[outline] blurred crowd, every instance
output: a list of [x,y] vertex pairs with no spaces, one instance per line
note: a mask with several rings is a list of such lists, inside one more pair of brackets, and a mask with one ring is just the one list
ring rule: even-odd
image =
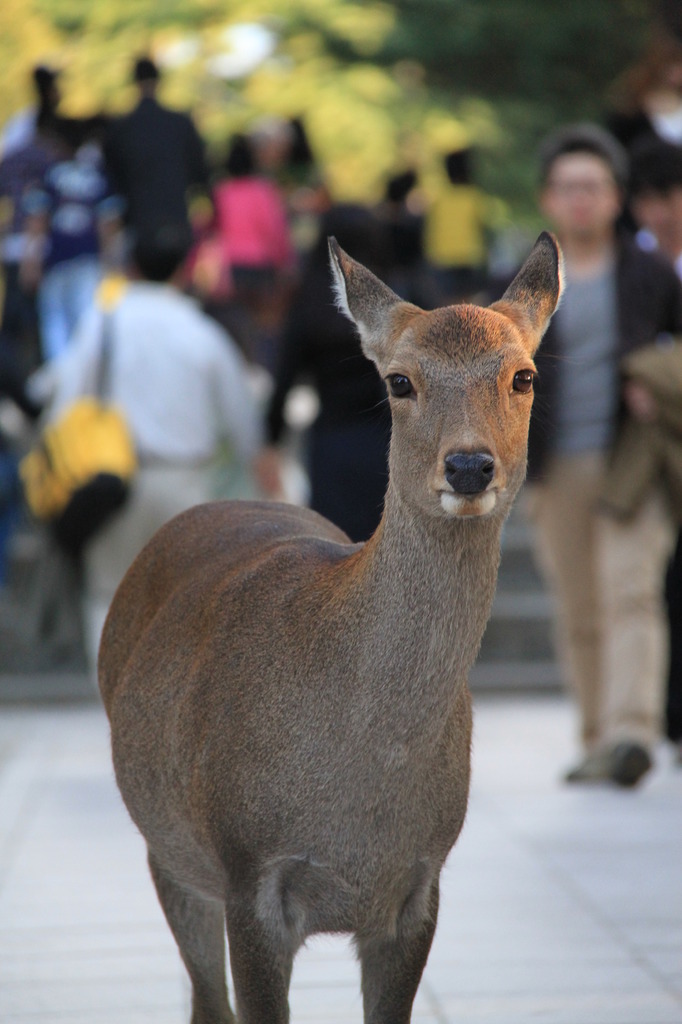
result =
[[[113,320],[122,323],[132,302],[144,292],[153,311],[139,328],[138,359],[140,401],[149,411],[164,402],[176,424],[187,417],[188,391],[145,362],[151,322],[170,320],[161,343],[167,348],[175,326],[169,296],[195,311],[194,333],[208,328],[239,361],[242,399],[253,401],[257,430],[244,412],[228,425],[224,410],[212,410],[211,441],[191,456],[195,463],[213,463],[209,496],[262,496],[304,500],[342,526],[354,541],[367,540],[379,522],[386,482],[390,422],[382,383],[360,352],[353,328],[332,306],[326,240],[330,234],[408,300],[432,306],[473,296],[484,285],[489,208],[474,178],[469,150],[444,155],[442,195],[425,211],[415,171],[407,169],[387,180],[384,200],[374,206],[335,202],[300,119],[263,118],[228,139],[221,162],[212,162],[191,116],[165,107],[158,99],[160,68],[144,56],[131,69],[139,100],[127,116],[78,119],[61,115],[60,73],[44,65],[34,69],[35,105],[9,121],[1,135],[0,196],[4,211],[2,249],[4,296],[0,348],[2,363],[0,386],[30,420],[56,416],[85,372],[77,363],[97,325],[98,294],[103,280],[122,276],[128,283]],[[22,509],[17,464],[22,442],[4,434],[2,454],[5,481],[0,549],[0,581],[7,576],[12,532]],[[190,442],[171,452],[166,439],[150,441],[135,427],[140,463],[188,464]],[[177,378],[187,380],[188,367],[178,361]],[[121,564],[134,552],[115,552]],[[300,425],[313,420],[302,441]],[[176,510],[177,499],[158,515]],[[249,433],[248,452],[240,440]],[[304,380],[307,392],[294,387]]]
[[[326,239],[330,235],[406,300],[425,307],[498,298],[516,268],[493,265],[494,205],[478,184],[475,148],[443,153],[440,189],[428,199],[414,168],[398,168],[373,206],[335,201],[301,119],[263,118],[227,140],[222,161],[211,161],[193,118],[158,101],[159,67],[147,56],[130,68],[139,99],[124,117],[64,117],[58,70],[42,65],[33,71],[34,104],[6,123],[0,137],[0,206],[3,297],[0,331],[0,585],[0,610],[11,606],[14,541],[28,525],[18,466],[42,425],[95,386],[105,330],[111,331],[107,394],[124,409],[140,462],[131,499],[72,562],[46,538],[30,616],[43,630],[69,573],[83,600],[85,647],[92,667],[106,607],[133,557],[163,522],[190,504],[223,496],[303,501],[342,527],[353,541],[365,541],[379,524],[387,478],[390,420],[383,382],[362,354],[353,327],[335,308],[330,290]],[[566,780],[635,785],[649,770],[662,729],[682,748],[682,489],[682,307],[682,40],[671,31],[662,33],[617,84],[600,124],[561,125],[542,145],[538,160],[539,210],[563,243],[567,294],[541,350],[530,444],[528,510],[535,527],[539,561],[556,596],[559,652],[579,709],[583,755]],[[105,282],[118,281],[115,302],[103,303]]]

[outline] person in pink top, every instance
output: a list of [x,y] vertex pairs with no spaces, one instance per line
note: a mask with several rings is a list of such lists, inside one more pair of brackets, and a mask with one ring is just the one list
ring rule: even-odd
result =
[[233,140],[226,164],[227,178],[217,184],[214,190],[214,204],[218,233],[238,288],[240,280],[248,284],[265,281],[272,285],[277,274],[291,272],[295,265],[295,254],[291,238],[285,205],[278,187],[274,182],[256,173],[256,167],[248,140],[244,136],[236,135]]
[[274,345],[294,280],[297,261],[283,196],[277,183],[258,173],[249,141],[244,135],[235,135],[225,165],[226,177],[217,182],[213,190],[214,221],[211,230],[212,253],[220,260],[223,278],[229,276],[229,283],[222,310],[210,310],[223,322],[227,323],[249,358],[269,368],[274,358]]
[[276,186],[264,178],[250,178],[244,177],[225,182],[216,188],[216,211],[222,240],[233,271],[238,276],[255,272],[270,274],[291,269],[294,263],[294,254],[290,241],[286,213]]

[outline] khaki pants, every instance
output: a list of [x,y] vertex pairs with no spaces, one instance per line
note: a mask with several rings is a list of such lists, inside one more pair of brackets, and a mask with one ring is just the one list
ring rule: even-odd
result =
[[567,679],[576,695],[581,719],[581,738],[587,751],[627,739],[651,748],[661,734],[667,661],[667,630],[663,602],[665,568],[673,548],[675,531],[660,494],[653,492],[633,518],[624,523],[597,511],[596,505],[602,482],[603,458],[593,454],[555,458],[543,484],[529,487],[529,510],[536,527],[539,561],[557,600],[557,644]]
[[186,467],[160,466],[143,466],[137,472],[130,497],[123,509],[86,547],[84,561],[84,611],[86,652],[94,680],[96,674],[97,653],[102,630],[109,606],[119,584],[133,560],[160,527],[177,514],[194,505],[207,501],[212,497],[213,469],[207,465]]

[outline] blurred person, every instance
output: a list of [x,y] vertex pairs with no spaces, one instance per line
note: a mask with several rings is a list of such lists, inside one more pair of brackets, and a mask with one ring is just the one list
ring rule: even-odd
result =
[[427,206],[424,233],[424,253],[432,272],[435,288],[433,305],[444,305],[469,299],[484,286],[486,277],[487,243],[486,233],[489,216],[489,200],[476,183],[473,168],[473,149],[467,148],[450,152],[442,159],[446,178],[438,193]]
[[[642,140],[632,149],[630,184],[630,204],[634,218],[640,229],[638,236],[641,245],[648,249],[657,248],[670,259],[676,270],[678,277],[682,278],[682,147],[651,136]],[[666,584],[670,650],[666,712],[666,731],[669,738],[678,747],[678,759],[682,764],[682,532],[679,532],[675,551],[667,573]],[[645,393],[639,400],[649,404],[650,415],[655,419],[658,414],[654,398],[650,393]],[[682,340],[675,346],[682,349]]]
[[54,161],[56,150],[49,140],[39,136],[32,136],[28,141],[14,149],[0,161],[0,202],[5,210],[1,245],[4,292],[0,327],[7,358],[11,354],[17,365],[17,371],[34,369],[40,361],[35,290],[26,288],[21,279],[21,265],[31,254],[27,226],[28,212],[25,205],[26,195],[33,189],[41,185],[45,174]]
[[[9,544],[20,515],[21,505],[21,489],[18,471],[19,453],[17,443],[4,428],[0,420],[0,592],[6,583],[9,563]],[[28,420],[36,420],[42,408],[35,402],[27,392],[25,375],[19,371],[13,352],[5,343],[0,331],[0,400],[9,399],[24,415]]]
[[[54,164],[89,143],[95,144],[103,131],[105,119],[100,115],[84,118],[65,117],[58,113],[61,96],[58,71],[40,64],[33,72],[33,79],[39,98],[36,106],[19,117],[20,125],[9,129],[9,137],[0,166],[0,203],[4,209],[4,226],[2,248],[2,261],[5,290],[2,321],[2,329],[7,339],[14,342],[21,369],[33,369],[41,359],[38,341],[38,314],[36,306],[36,288],[44,254],[45,225],[32,220],[26,198],[45,185],[46,176]],[[37,237],[30,237],[29,227],[34,230]]]
[[[630,153],[639,143],[658,140],[682,146],[682,38],[673,30],[669,16],[660,22],[647,44],[640,58],[621,75],[611,88],[610,106],[605,119],[606,126]],[[634,232],[638,227],[627,196],[621,217],[622,225]]]
[[[214,497],[214,461],[223,442],[229,444],[237,461],[249,465],[261,442],[261,419],[251,391],[246,364],[229,336],[176,287],[191,239],[184,224],[168,225],[137,242],[133,254],[135,272],[111,315],[112,340],[107,395],[124,412],[135,443],[139,466],[128,502],[85,547],[83,562],[87,651],[94,669],[101,628],[114,592],[133,558],[163,523],[186,508]],[[72,345],[54,367],[57,385],[48,415],[55,418],[72,400],[91,391],[102,343],[102,312],[94,306],[81,322]]]
[[138,89],[139,101],[130,113],[111,122],[107,128],[104,146],[106,167],[116,191],[126,201],[125,218],[133,243],[148,236],[153,238],[157,230],[166,223],[190,226],[190,203],[193,191],[197,195],[208,195],[209,182],[203,142],[190,115],[164,107],[156,98],[161,74],[151,58],[144,57],[135,61],[133,79]]
[[283,163],[277,172],[277,180],[282,188],[287,209],[293,244],[299,257],[308,252],[318,239],[320,216],[330,207],[331,201],[323,173],[312,147],[304,121],[300,116],[288,120],[290,143]]
[[215,185],[213,193],[217,229],[223,243],[237,289],[246,292],[250,289],[261,292],[271,289],[278,274],[290,273],[295,265],[295,256],[288,225],[285,205],[280,190],[271,180],[259,174],[248,137],[236,134],[233,138],[225,165],[226,177]]
[[638,242],[644,249],[658,249],[668,257],[675,267],[679,277],[682,278],[682,145],[676,145],[654,137],[640,139],[631,152],[631,168],[629,188],[629,198],[634,218],[639,229]]
[[278,497],[280,448],[286,432],[285,403],[292,386],[301,379],[312,384],[319,398],[319,414],[310,428],[307,449],[307,469],[311,488],[310,507],[331,520],[357,542],[367,540],[379,524],[388,477],[388,452],[391,420],[385,388],[372,363],[362,353],[357,333],[352,324],[336,309],[331,288],[327,237],[332,234],[343,248],[375,272],[382,274],[387,256],[383,227],[367,208],[349,203],[332,206],[322,218],[318,242],[309,255],[284,326],[279,362],[266,422],[269,447],[259,458],[260,479],[265,491]]
[[537,355],[537,391],[529,435],[529,506],[535,523],[541,565],[556,596],[561,660],[578,702],[584,757],[565,777],[570,783],[608,781],[627,787],[636,785],[651,767],[662,723],[665,665],[665,622],[662,591],[665,569],[674,541],[674,526],[660,489],[652,487],[634,515],[625,522],[603,511],[599,501],[610,454],[617,439],[625,407],[636,418],[641,412],[620,378],[621,361],[628,354],[654,343],[661,334],[682,329],[682,287],[669,263],[656,254],[641,251],[630,236],[617,230],[627,176],[627,154],[610,134],[590,124],[564,127],[546,139],[541,150],[540,208],[557,233],[565,256],[566,293]]
[[39,137],[49,140],[60,139],[75,148],[103,133],[108,119],[100,113],[84,117],[67,116],[58,112],[62,102],[61,70],[40,63],[32,71],[32,84],[36,94],[35,104],[12,117],[4,129],[0,141],[0,156],[9,156]]
[[303,186],[317,183],[319,173],[317,162],[308,135],[303,118],[299,116],[291,118],[288,122],[290,141],[285,164],[287,178],[291,180],[293,185]]
[[238,307],[246,318],[239,333],[251,360],[272,371],[274,356],[273,347],[296,268],[296,258],[283,195],[275,181],[259,173],[249,137],[238,133],[232,139],[225,166],[225,175],[215,183],[212,196],[215,213],[214,235],[222,262],[229,270],[233,287],[229,301]]
[[[26,376],[41,363],[35,288],[26,287],[21,277],[21,268],[35,244],[28,229],[29,216],[25,204],[26,196],[42,185],[45,175],[55,160],[60,137],[59,130],[66,119],[60,118],[57,111],[61,98],[58,71],[45,65],[39,65],[32,70],[31,80],[36,94],[36,103],[15,116],[4,128],[0,142],[2,157],[0,161],[0,203],[2,207],[1,250],[3,285],[2,316],[0,320],[0,396],[9,398],[27,416],[35,420],[41,408],[26,392]],[[20,515],[21,493],[18,474],[19,444],[0,425],[0,587],[6,577],[9,544]]]
[[41,132],[53,128],[61,98],[59,83],[59,71],[44,64],[39,64],[32,69],[31,82],[36,95],[34,104],[14,115],[4,127],[0,139],[0,155],[5,158],[28,145]]
[[103,169],[100,149],[93,143],[85,143],[75,149],[64,140],[57,142],[57,155],[45,172],[41,182],[30,189],[22,201],[27,212],[26,227],[28,241],[21,268],[22,282],[27,289],[37,289],[42,354],[45,360],[53,360],[64,352],[81,316],[92,304],[102,273],[102,252],[108,239],[117,233],[122,207],[119,197],[114,195]]
[[417,211],[410,206],[410,197],[414,194],[417,184],[417,174],[412,168],[389,178],[386,184],[383,199],[377,207],[376,213],[385,226],[390,251],[387,283],[401,298],[419,305],[427,304],[428,300],[422,293],[424,215],[421,210]]
[[682,38],[665,26],[661,26],[652,36],[639,60],[627,69],[612,86],[610,109],[607,119],[607,127],[627,149],[642,139],[654,137],[677,144],[682,143]]
[[255,172],[279,182],[286,172],[293,148],[297,144],[296,130],[290,121],[275,116],[265,116],[256,121],[251,127],[248,133],[248,142],[251,148],[255,164]]
[[25,288],[20,278],[21,263],[29,255],[30,244],[25,227],[27,214],[23,201],[27,192],[41,182],[48,168],[54,160],[59,137],[57,129],[61,120],[57,112],[61,99],[58,70],[41,63],[32,69],[31,79],[36,95],[35,104],[15,115],[4,128],[0,145],[0,202],[4,211],[2,219],[2,267],[4,283],[4,295],[1,328],[6,342],[13,345],[18,370],[24,371],[34,368],[40,360],[38,341],[38,320],[34,288]]

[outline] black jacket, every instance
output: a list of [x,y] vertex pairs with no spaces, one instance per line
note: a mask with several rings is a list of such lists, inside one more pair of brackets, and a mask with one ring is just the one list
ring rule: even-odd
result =
[[[618,359],[637,349],[654,342],[659,334],[682,334],[682,286],[671,264],[659,254],[643,252],[631,237],[625,234],[620,238],[616,274],[618,331]],[[560,374],[570,371],[570,364],[563,361],[555,324],[551,322],[535,358],[538,373],[529,437],[529,480],[541,480],[549,456],[552,452],[557,430],[557,398]]]
[[138,236],[148,235],[166,223],[189,225],[187,203],[188,190],[193,187],[208,191],[208,176],[203,143],[190,117],[183,113],[167,109],[151,97],[144,97],[130,113],[110,124],[104,146],[105,160],[115,188],[127,203],[126,220]]

